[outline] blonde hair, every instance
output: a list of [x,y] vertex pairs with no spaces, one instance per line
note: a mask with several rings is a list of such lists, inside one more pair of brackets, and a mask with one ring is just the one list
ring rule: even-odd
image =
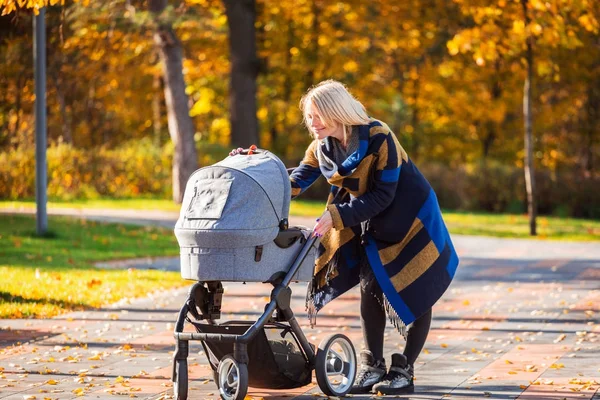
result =
[[350,132],[350,126],[355,125],[365,125],[369,123],[369,118],[365,108],[347,89],[342,83],[334,80],[325,80],[309,89],[307,93],[300,99],[300,108],[303,114],[303,122],[310,132],[311,131],[307,117],[308,106],[312,103],[317,110],[324,125],[328,127],[336,123],[340,123],[344,126],[344,130],[346,137]]

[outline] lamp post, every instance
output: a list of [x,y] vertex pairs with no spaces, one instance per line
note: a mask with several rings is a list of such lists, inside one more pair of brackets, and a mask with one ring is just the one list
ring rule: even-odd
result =
[[33,46],[35,90],[35,120],[36,142],[36,209],[37,235],[44,235],[48,229],[47,216],[47,163],[46,158],[47,138],[46,103],[46,43],[45,20],[45,6],[39,10],[39,15],[34,15],[33,20],[34,41]]

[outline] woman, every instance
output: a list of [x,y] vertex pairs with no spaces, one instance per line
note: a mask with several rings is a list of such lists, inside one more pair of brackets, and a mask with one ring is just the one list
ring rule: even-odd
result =
[[[332,186],[326,209],[314,228],[314,234],[321,237],[314,278],[309,288],[307,307],[313,322],[317,312],[332,300],[360,283],[361,295],[361,324],[366,351],[361,352],[361,366],[351,393],[380,392],[384,394],[413,393],[414,364],[425,343],[431,320],[431,308],[449,286],[458,264],[458,259],[443,221],[435,194],[427,181],[416,168],[387,125],[368,116],[363,105],[351,95],[341,83],[329,79],[310,89],[300,102],[305,124],[315,139],[309,146],[301,163],[290,175],[293,197],[298,196],[322,174]],[[392,354],[390,368],[386,371],[383,349],[386,314],[407,340],[403,354]]]
[[[321,237],[313,280],[308,288],[307,305],[309,316],[314,324],[317,312],[332,300],[359,284],[361,295],[360,305],[361,321],[365,350],[361,352],[361,365],[351,393],[380,392],[384,394],[413,393],[414,364],[424,345],[431,324],[431,308],[449,286],[458,264],[458,259],[443,221],[435,193],[411,161],[387,125],[368,116],[363,105],[353,97],[341,83],[329,79],[310,89],[300,102],[305,124],[315,140],[310,144],[301,163],[291,174],[292,197],[298,196],[322,174],[332,186],[325,210],[314,228],[314,235]],[[391,368],[386,369],[383,350],[386,313],[393,324],[407,340],[403,354],[391,354]]]

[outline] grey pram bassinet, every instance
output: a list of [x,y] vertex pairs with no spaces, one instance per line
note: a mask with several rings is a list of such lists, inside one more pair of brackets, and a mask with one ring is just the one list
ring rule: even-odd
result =
[[[291,188],[286,168],[276,156],[266,150],[259,150],[255,154],[231,156],[214,165],[202,168],[192,174],[187,184],[179,218],[174,229],[181,251],[181,273],[183,278],[201,281],[226,281],[267,282],[280,272],[287,272],[311,232],[305,228],[289,228],[287,223],[291,194]],[[314,248],[299,269],[293,280],[306,282],[311,280],[314,266]]]

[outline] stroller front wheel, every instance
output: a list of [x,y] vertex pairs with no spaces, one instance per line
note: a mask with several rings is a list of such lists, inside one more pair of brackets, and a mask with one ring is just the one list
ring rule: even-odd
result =
[[248,386],[248,371],[247,364],[239,363],[232,355],[224,356],[219,363],[217,371],[217,379],[216,383],[219,389],[220,396],[224,400],[243,400],[247,394]]
[[176,360],[175,371],[176,374],[173,385],[174,395],[176,400],[187,400],[188,396],[188,367],[187,360]]
[[315,371],[318,385],[325,395],[339,397],[346,395],[351,389],[354,382],[357,366],[356,356],[354,347],[348,337],[342,334],[334,334],[323,339],[320,344],[316,354]]

